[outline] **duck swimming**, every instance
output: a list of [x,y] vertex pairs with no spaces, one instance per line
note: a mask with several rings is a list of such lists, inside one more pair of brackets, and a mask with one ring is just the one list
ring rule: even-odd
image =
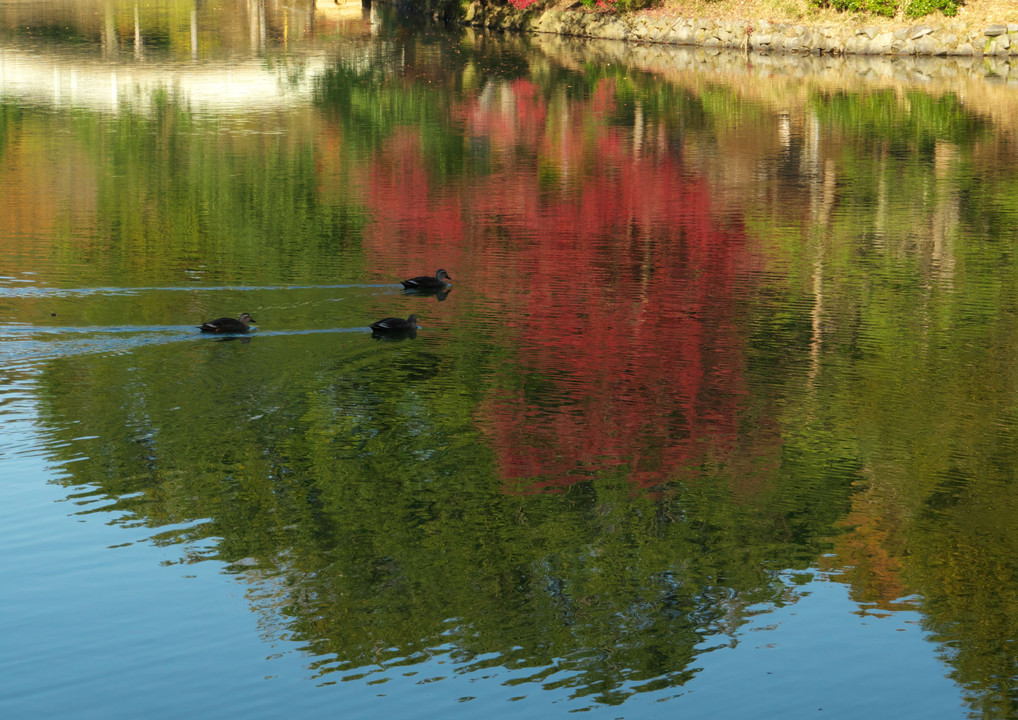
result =
[[434,276],[418,276],[400,282],[405,289],[443,289],[449,284],[444,281],[452,279],[445,269],[438,269]]
[[242,313],[238,318],[224,317],[206,322],[198,326],[202,332],[215,333],[244,333],[248,332],[250,324],[257,322],[247,313]]
[[388,317],[375,322],[370,325],[371,330],[375,333],[414,332],[418,329],[416,314],[412,314],[405,319],[392,317]]

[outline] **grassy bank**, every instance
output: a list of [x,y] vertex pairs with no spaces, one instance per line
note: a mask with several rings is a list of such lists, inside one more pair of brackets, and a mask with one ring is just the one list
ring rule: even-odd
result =
[[896,25],[917,23],[936,24],[959,22],[969,25],[1000,23],[1018,23],[1018,2],[1014,0],[967,0],[954,17],[946,17],[939,13],[930,14],[918,19],[906,17],[902,11],[893,19],[870,13],[839,12],[834,10],[817,8],[811,0],[664,0],[661,4],[653,7],[645,12],[664,13],[684,17],[725,20],[764,19],[774,22],[800,22],[834,24]]

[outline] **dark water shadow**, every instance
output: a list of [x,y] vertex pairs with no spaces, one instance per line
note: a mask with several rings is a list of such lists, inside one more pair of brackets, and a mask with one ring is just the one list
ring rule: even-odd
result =
[[385,342],[396,342],[416,339],[417,335],[417,330],[396,330],[384,331],[372,330],[372,337],[373,339]]
[[445,300],[452,291],[453,287],[449,287],[445,288],[421,289],[403,289],[403,295],[412,296],[433,297],[440,302]]

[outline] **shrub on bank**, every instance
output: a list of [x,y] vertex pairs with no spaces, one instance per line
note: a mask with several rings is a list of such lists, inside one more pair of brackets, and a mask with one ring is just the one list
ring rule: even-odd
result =
[[947,16],[954,16],[958,11],[960,5],[964,4],[964,0],[810,0],[812,5],[819,8],[831,8],[839,11],[860,12],[866,12],[889,17],[895,16],[901,10],[907,17],[921,17],[938,11]]
[[[656,5],[662,4],[661,0],[580,0],[581,4],[589,8],[610,9],[619,12],[633,11]],[[509,4],[520,10],[525,10],[539,0],[508,0]]]
[[912,17],[920,17],[924,15],[939,11],[943,14],[949,16],[953,16],[957,14],[960,5],[965,3],[961,0],[912,0],[905,9],[905,15]]
[[[889,17],[894,17],[900,13],[907,17],[916,18],[938,12],[946,16],[955,16],[961,5],[965,4],[965,0],[807,0],[814,8],[831,9],[842,12],[850,12],[865,13]],[[581,4],[589,8],[610,10],[621,13],[637,10],[653,6],[669,5],[668,0],[580,0]],[[501,0],[519,10],[525,10],[541,0]],[[427,4],[453,6],[460,0],[422,0]],[[415,0],[403,0],[411,2]]]

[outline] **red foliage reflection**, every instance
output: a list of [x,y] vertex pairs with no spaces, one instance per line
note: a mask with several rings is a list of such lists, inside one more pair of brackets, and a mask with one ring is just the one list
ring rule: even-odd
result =
[[552,109],[528,82],[517,82],[481,92],[477,100],[454,110],[491,171],[466,183],[456,179],[436,192],[423,163],[418,132],[393,137],[370,170],[369,195],[378,220],[366,242],[377,255],[380,271],[395,274],[445,267],[500,305],[516,338],[515,356],[480,409],[481,422],[489,429],[504,478],[517,490],[540,490],[565,486],[606,468],[619,468],[633,482],[648,488],[679,477],[709,456],[728,450],[734,441],[743,382],[742,339],[734,321],[737,271],[745,261],[742,226],[712,215],[709,187],[684,165],[665,128],[646,124],[620,128],[605,122],[615,107],[614,87],[606,81],[586,101],[561,101]]

